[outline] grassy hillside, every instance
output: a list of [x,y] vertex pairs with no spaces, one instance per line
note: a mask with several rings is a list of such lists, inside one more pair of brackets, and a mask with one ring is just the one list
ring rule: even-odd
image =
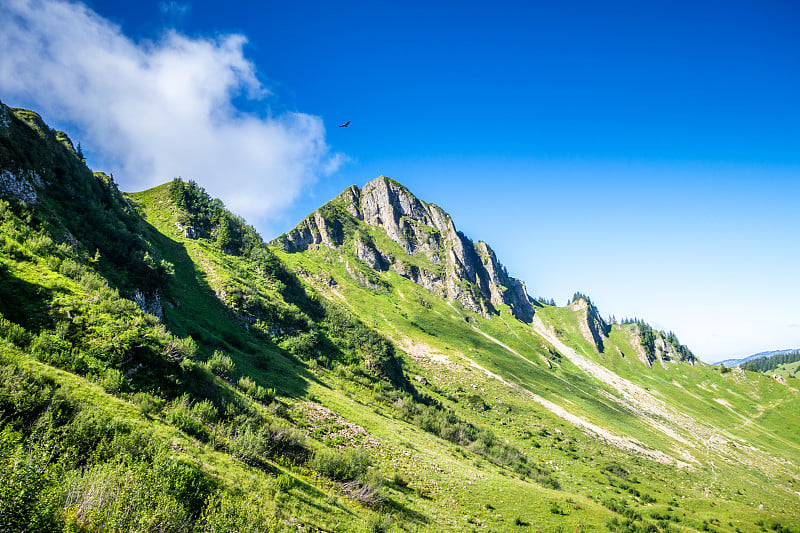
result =
[[504,304],[483,316],[436,295],[391,269],[377,271],[358,258],[349,245],[367,239],[419,268],[436,269],[426,258],[405,252],[377,228],[348,219],[339,247],[315,246],[297,254],[263,243],[254,230],[194,184],[176,181],[138,194],[122,195],[110,177],[87,170],[64,134],[50,131],[37,115],[1,106],[0,161],[4,178],[0,210],[0,531],[800,531],[800,457],[798,379],[778,380],[738,369],[726,370],[645,350],[641,324],[612,325],[597,333],[588,300],[578,299],[565,308],[538,304],[532,324],[520,322]]
[[[496,316],[482,317],[461,309],[456,302],[444,301],[393,271],[376,272],[355,257],[345,243],[336,251],[322,245],[301,253],[277,253],[284,261],[329,299],[344,302],[355,312],[392,338],[424,372],[425,379],[458,406],[480,405],[480,417],[487,420],[511,442],[527,443],[519,435],[532,436],[531,424],[557,425],[568,422],[593,438],[688,473],[694,488],[707,478],[703,492],[694,495],[700,507],[709,506],[710,486],[722,500],[713,503],[724,508],[724,516],[758,515],[758,504],[751,498],[766,497],[767,479],[781,479],[781,488],[768,498],[786,511],[798,503],[794,492],[797,463],[789,457],[797,457],[796,419],[797,395],[791,388],[753,374],[736,371],[721,373],[718,368],[678,357],[651,361],[644,352],[639,324],[612,326],[601,353],[588,332],[585,308],[540,306],[532,328],[513,319],[503,307]],[[653,489],[677,498],[691,498],[692,488],[679,483],[665,487],[659,480]],[[552,446],[533,449],[532,454],[553,463]],[[578,458],[586,444],[571,444],[566,458]],[[591,495],[591,474],[573,487]],[[588,472],[602,470],[602,462],[592,460]],[[580,471],[574,462],[567,461],[566,471]],[[375,228],[358,227],[358,232],[375,232]],[[744,527],[744,518],[728,528]],[[599,457],[598,453],[584,449],[588,457]],[[501,409],[484,409],[496,402]],[[383,243],[394,254],[391,243]],[[369,285],[363,280],[372,275]]]
[[782,376],[783,378],[790,377],[796,378],[800,377],[800,361],[796,361],[793,363],[788,363],[780,365],[772,371],[776,375]]

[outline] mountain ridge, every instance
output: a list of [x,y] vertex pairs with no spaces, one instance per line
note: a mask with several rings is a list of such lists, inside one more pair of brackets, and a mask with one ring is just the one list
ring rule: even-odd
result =
[[783,355],[791,353],[800,352],[800,347],[795,349],[786,349],[766,351],[761,352],[742,358],[722,360],[714,363],[716,365],[724,365],[729,367],[736,366],[740,366],[743,364],[762,357],[769,357],[775,355]]
[[377,271],[390,269],[448,299],[458,301],[468,309],[484,315],[495,312],[497,306],[508,305],[517,319],[530,322],[535,309],[523,282],[510,276],[497,258],[493,250],[484,242],[474,243],[456,228],[449,214],[435,204],[427,203],[419,199],[400,183],[384,176],[379,176],[360,189],[354,185],[347,188],[333,200],[304,219],[297,227],[271,242],[291,252],[302,251],[313,245],[322,245],[334,248],[344,245],[343,228],[364,225],[381,229],[408,256],[426,259],[424,267],[404,261],[389,249],[379,247],[366,233],[354,237],[352,247],[356,256]]

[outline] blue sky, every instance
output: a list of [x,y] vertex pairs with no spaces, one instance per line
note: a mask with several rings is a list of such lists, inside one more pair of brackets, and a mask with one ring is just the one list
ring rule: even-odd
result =
[[[800,179],[800,5],[795,2],[402,2],[134,2],[88,1],[87,10],[54,1],[0,0],[0,9],[16,14],[3,22],[41,36],[41,41],[3,46],[31,62],[49,57],[36,72],[17,73],[25,64],[0,58],[0,99],[9,104],[32,107],[82,143],[92,165],[112,171],[123,189],[143,188],[178,175],[195,179],[257,225],[267,239],[279,234],[347,186],[385,174],[402,182],[421,198],[443,206],[467,235],[492,245],[511,273],[525,281],[532,295],[565,301],[576,289],[591,295],[605,315],[638,316],[675,333],[701,357],[711,361],[772,349],[800,347],[798,208]],[[43,55],[41,44],[70,29],[94,36],[83,44],[58,43],[72,49],[71,56]],[[138,128],[143,102],[156,109],[157,129]],[[70,28],[30,21],[38,10],[52,20],[70,20]],[[113,152],[123,147],[138,157],[122,161]],[[73,84],[54,81],[82,71]],[[147,166],[139,163],[150,153],[160,153]],[[192,140],[170,145],[175,138]]]

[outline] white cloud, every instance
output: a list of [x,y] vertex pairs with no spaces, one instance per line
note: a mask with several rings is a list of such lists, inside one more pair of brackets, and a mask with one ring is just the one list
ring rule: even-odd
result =
[[[77,136],[101,170],[112,171],[123,190],[141,190],[180,176],[195,180],[234,211],[256,224],[277,217],[315,178],[335,170],[342,158],[328,150],[322,120],[304,113],[286,113],[273,117],[266,109],[267,90],[256,77],[254,65],[243,55],[244,35],[226,35],[211,39],[190,38],[170,30],[157,42],[132,42],[118,27],[83,5],[56,0],[0,0],[0,97],[7,103],[33,107],[47,119],[75,124]],[[265,116],[242,111],[233,104],[234,97],[261,105]]]

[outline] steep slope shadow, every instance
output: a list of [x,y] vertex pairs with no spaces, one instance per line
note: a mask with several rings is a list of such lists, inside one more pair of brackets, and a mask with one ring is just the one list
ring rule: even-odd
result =
[[52,299],[53,291],[41,285],[29,282],[14,275],[4,263],[0,262],[0,315],[9,320],[24,327],[34,333],[38,333],[47,318],[47,313]]
[[253,378],[259,385],[275,388],[279,395],[300,396],[306,392],[309,381],[316,381],[315,377],[305,369],[305,365],[291,354],[280,348],[268,337],[253,328],[248,329],[219,298],[209,282],[208,274],[193,261],[183,244],[163,234],[148,222],[143,220],[143,233],[160,256],[174,265],[174,274],[169,281],[164,299],[164,323],[175,335],[190,336],[198,343],[201,356],[208,357],[215,350],[222,350],[231,356],[240,372]]

